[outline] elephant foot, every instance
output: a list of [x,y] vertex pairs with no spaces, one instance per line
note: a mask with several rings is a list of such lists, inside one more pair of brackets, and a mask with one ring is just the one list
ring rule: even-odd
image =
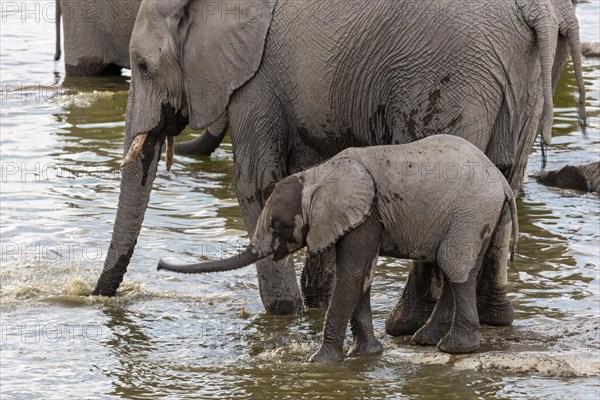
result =
[[514,311],[510,301],[508,301],[502,303],[482,304],[478,302],[477,306],[480,324],[499,326],[510,326],[514,320]]
[[301,300],[297,299],[287,299],[283,300],[278,300],[273,303],[264,303],[264,305],[266,312],[271,314],[278,315],[285,315],[289,314],[302,313],[303,307]]
[[435,299],[414,299],[410,300],[402,298],[395,306],[389,315],[386,321],[386,331],[390,336],[412,335],[427,323],[435,305]]
[[480,323],[482,324],[498,326],[506,326],[511,325],[514,319],[514,311],[511,303],[506,295],[506,291],[500,290],[488,290],[483,293],[481,292],[477,294],[477,309]]
[[428,322],[419,329],[412,337],[412,341],[420,345],[435,346],[439,343],[450,330],[450,326],[436,323]]
[[330,295],[329,292],[307,294],[305,291],[303,294],[304,306],[307,308],[313,308],[327,310]]
[[279,315],[302,313],[304,310],[293,267],[293,257],[288,257],[284,260],[276,262],[264,259],[256,263],[259,286],[259,290],[262,303],[268,313]]
[[480,345],[478,330],[470,329],[465,329],[457,330],[451,329],[451,331],[443,338],[438,342],[437,346],[441,351],[452,354],[462,354],[474,352],[479,349]]
[[383,346],[377,339],[373,339],[367,342],[363,341],[357,341],[353,343],[347,355],[349,357],[361,357],[374,355],[383,353]]
[[328,363],[341,361],[345,358],[343,353],[341,349],[334,349],[328,348],[322,345],[318,351],[309,358],[309,362],[324,363]]

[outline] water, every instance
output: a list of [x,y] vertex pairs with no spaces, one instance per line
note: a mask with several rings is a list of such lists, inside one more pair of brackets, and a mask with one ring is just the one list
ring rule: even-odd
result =
[[[101,269],[110,238],[117,200],[128,78],[64,79],[63,62],[53,63],[53,2],[42,1],[22,22],[20,13],[3,12],[0,55],[2,60],[1,161],[2,168],[0,305],[1,317],[1,398],[324,398],[426,398],[597,399],[600,394],[599,224],[600,200],[595,196],[544,187],[529,179],[518,202],[521,232],[519,256],[510,270],[511,296],[517,312],[513,327],[500,328],[482,327],[482,350],[474,355],[452,356],[411,344],[409,338],[392,338],[384,334],[384,320],[403,287],[407,271],[404,261],[381,259],[373,290],[374,330],[386,346],[382,356],[322,366],[305,362],[319,346],[323,312],[314,310],[300,316],[273,316],[263,313],[253,268],[215,275],[183,276],[155,272],[156,260],[163,255],[192,260],[203,254],[215,258],[247,242],[247,237],[233,190],[231,146],[227,139],[211,158],[177,157],[170,175],[161,164],[137,249],[119,296],[111,299],[87,297]],[[583,62],[590,119],[589,138],[584,138],[577,129],[574,79],[568,68],[555,97],[555,137],[548,154],[549,168],[597,160],[600,152],[600,59]],[[581,4],[578,11],[584,41],[598,40],[599,2]],[[531,157],[528,172],[537,171],[541,156],[537,147]],[[191,131],[181,137],[191,139]]]

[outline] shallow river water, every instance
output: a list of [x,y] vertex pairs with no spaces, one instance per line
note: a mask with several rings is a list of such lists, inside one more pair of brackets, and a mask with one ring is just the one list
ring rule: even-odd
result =
[[[1,248],[0,294],[1,330],[0,395],[2,399],[64,398],[307,398],[340,399],[358,398],[465,399],[599,399],[600,364],[600,201],[597,196],[543,187],[530,178],[525,183],[518,203],[521,234],[519,254],[509,273],[511,299],[516,309],[516,320],[511,328],[482,327],[482,349],[474,355],[452,356],[411,344],[409,338],[391,338],[384,333],[384,320],[402,290],[407,274],[407,262],[381,258],[373,289],[374,327],[385,348],[383,355],[322,366],[305,362],[319,345],[323,311],[312,311],[296,316],[267,316],[260,303],[254,268],[203,276],[180,276],[155,272],[156,260],[163,255],[191,261],[202,255],[215,258],[248,242],[234,192],[232,153],[229,139],[209,158],[177,157],[170,175],[161,163],[137,249],[118,296],[110,299],[88,297],[101,269],[114,222],[118,192],[128,78],[65,79],[62,61],[54,63],[53,1],[13,3],[31,5],[32,13],[13,12],[3,4],[1,32]],[[583,60],[589,118],[588,139],[577,128],[575,81],[569,66],[555,95],[554,143],[548,150],[548,168],[598,160],[600,148],[600,59]],[[578,7],[584,41],[597,41],[600,4],[595,0]],[[527,173],[537,172],[541,157],[536,144]],[[180,138],[189,139],[193,133],[187,130]]]

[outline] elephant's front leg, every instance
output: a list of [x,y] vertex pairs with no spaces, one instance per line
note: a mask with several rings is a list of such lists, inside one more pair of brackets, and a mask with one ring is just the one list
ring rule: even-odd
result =
[[[282,260],[275,262],[268,258],[262,260],[256,263],[260,296],[266,311],[275,314],[287,314],[303,311],[302,299],[298,287],[295,272],[293,254]],[[245,174],[249,173],[254,174],[255,167],[242,160],[238,151],[239,166],[236,161],[236,179],[238,199],[248,232],[254,232],[262,207],[267,196],[265,188],[257,189],[254,183],[258,181],[253,178],[248,178]],[[264,180],[271,176],[270,172],[257,178],[259,182]],[[282,177],[280,172],[276,172],[278,177]]]
[[328,305],[333,285],[335,266],[335,248],[332,247],[324,252],[316,255],[308,255],[302,270],[301,281],[301,290],[304,301],[304,305],[309,308],[315,308],[326,309]]
[[358,355],[363,350],[372,354],[381,351],[380,343],[374,338],[372,327],[369,299],[364,296],[369,296],[374,264],[377,258],[381,239],[382,227],[375,216],[371,215],[366,221],[343,236],[336,244],[336,271],[331,301],[328,308],[325,321],[323,335],[323,342],[319,350],[311,357],[309,361],[322,362],[329,362],[338,361],[344,359],[343,344],[346,330],[351,318],[353,319],[353,331],[355,339],[351,354]]
[[[237,196],[248,232],[254,232],[260,213],[276,182],[286,176],[287,167],[285,142],[287,125],[282,115],[274,115],[275,107],[266,105],[273,104],[268,101],[260,102],[260,96],[252,96],[248,98],[242,98],[230,105],[230,131],[233,145]],[[263,304],[267,312],[277,314],[289,314],[303,311],[302,299],[298,288],[293,259],[293,254],[280,261],[275,262],[268,258],[256,263],[260,295]],[[249,110],[248,103],[256,107]]]
[[[350,349],[348,352],[348,357],[357,357],[373,355],[381,353],[383,349],[381,342],[375,338],[372,322],[372,317],[370,301],[370,296],[371,290],[370,285],[368,289],[364,291],[354,312],[351,318],[351,328],[353,336],[353,341]],[[373,261],[373,267],[371,273],[375,273],[375,266],[377,262],[377,256]]]

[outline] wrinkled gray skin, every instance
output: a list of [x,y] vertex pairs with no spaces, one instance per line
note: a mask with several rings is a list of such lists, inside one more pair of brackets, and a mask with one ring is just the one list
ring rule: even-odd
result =
[[[130,68],[129,43],[134,24],[139,8],[141,0],[103,0],[91,2],[79,0],[61,0],[56,2],[56,44],[55,61],[61,58],[61,18],[64,31],[65,66],[66,76],[82,76],[119,75],[122,68]],[[209,155],[219,146],[227,130],[226,120],[217,125],[208,127],[203,134],[188,142],[176,143],[174,149],[177,154]]]
[[[350,0],[341,4],[308,0],[234,2],[240,10],[235,18],[224,10],[235,6],[226,2],[143,0],[131,40],[132,80],[127,116],[125,153],[139,134],[150,132],[140,156],[124,168],[119,205],[110,249],[94,294],[114,295],[123,277],[140,230],[148,200],[160,150],[166,135],[176,135],[187,121],[195,129],[201,129],[226,115],[233,144],[238,200],[249,232],[254,232],[261,211],[276,181],[314,165],[348,147],[407,143],[426,136],[442,133],[462,136],[480,148],[507,177],[513,188],[520,187],[528,155],[539,128],[548,141],[551,127],[553,74],[564,66],[570,42],[581,94],[584,90],[581,77],[577,21],[569,0],[514,0],[465,2],[464,8],[449,0],[372,2],[364,0]],[[261,298],[268,313],[299,312],[303,306],[290,258],[279,261],[262,260],[256,264]],[[432,268],[420,262],[412,270],[403,297],[388,320],[387,331],[394,334],[412,333],[428,319],[433,303],[429,290]],[[503,324],[512,322],[512,309],[506,297],[506,272],[493,263],[503,255],[497,254],[484,261],[478,303],[481,322]],[[332,250],[308,257],[301,281],[307,306],[326,306],[335,256]],[[491,244],[498,252],[509,233],[509,216],[505,214]]]
[[[427,323],[416,332],[412,339],[418,344],[437,345],[442,351],[452,353],[468,353],[479,349],[478,320],[476,301],[476,278],[495,228],[500,221],[503,207],[508,201],[514,232],[514,250],[518,235],[516,208],[513,192],[507,181],[481,151],[464,139],[447,135],[437,135],[404,145],[347,149],[320,165],[286,178],[277,184],[261,213],[249,247],[245,252],[226,260],[190,265],[171,265],[161,259],[157,268],[187,273],[212,272],[241,267],[270,255],[277,261],[306,245],[310,254],[319,254],[334,246],[337,260],[332,297],[325,319],[323,344],[310,359],[321,363],[344,359],[342,349],[347,326],[350,321],[354,339],[348,356],[361,356],[382,352],[382,346],[373,333],[370,303],[370,290],[379,253],[387,256],[432,262],[439,265],[443,279],[442,293]],[[506,269],[507,258],[496,259],[496,265]],[[509,242],[506,238],[500,250],[508,252]]]
[[535,177],[539,182],[549,186],[557,187],[565,189],[571,189],[583,191],[600,193],[600,162],[594,162],[582,165],[567,165],[557,170],[543,172]]

